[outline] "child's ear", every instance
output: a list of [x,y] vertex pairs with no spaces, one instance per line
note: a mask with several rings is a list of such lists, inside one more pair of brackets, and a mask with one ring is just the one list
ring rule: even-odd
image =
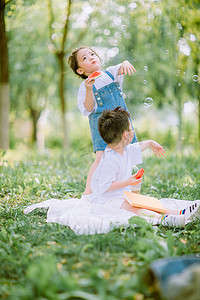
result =
[[75,71],[79,74],[82,75],[84,73],[82,69],[80,68],[79,68]]
[[125,130],[123,134],[125,138],[128,138],[128,132],[126,131]]

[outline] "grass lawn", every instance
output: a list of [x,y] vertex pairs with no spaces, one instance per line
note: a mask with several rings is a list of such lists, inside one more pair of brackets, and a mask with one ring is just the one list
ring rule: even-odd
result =
[[[146,276],[150,262],[159,258],[189,254],[200,256],[200,220],[190,223],[183,229],[171,229],[160,226],[154,228],[143,220],[136,217],[130,221],[130,226],[126,229],[120,227],[107,234],[87,236],[76,236],[70,229],[65,226],[45,222],[46,213],[38,210],[27,215],[23,215],[23,210],[26,205],[46,200],[51,198],[64,199],[71,197],[80,197],[84,189],[87,172],[92,160],[92,155],[83,150],[81,154],[70,151],[63,153],[56,151],[43,154],[36,154],[31,152],[17,153],[10,151],[1,157],[0,172],[0,225],[1,229],[0,242],[0,299],[22,300],[29,299],[39,300],[50,299],[54,300],[61,299],[111,300],[124,299],[154,299],[153,290],[146,283]],[[194,153],[187,156],[179,156],[169,153],[162,160],[152,155],[144,157],[144,164],[145,174],[141,193],[159,197],[171,197],[179,199],[192,200],[200,199],[199,166],[198,155]],[[137,227],[132,226],[132,222],[137,223]]]

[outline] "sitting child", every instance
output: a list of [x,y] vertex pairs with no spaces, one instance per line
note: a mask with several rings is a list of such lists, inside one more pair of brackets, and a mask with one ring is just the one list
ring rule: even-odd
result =
[[92,202],[103,204],[112,199],[113,206],[115,206],[113,199],[116,199],[116,207],[121,204],[121,208],[140,216],[151,216],[157,219],[157,224],[160,224],[181,227],[185,226],[185,219],[189,219],[196,215],[200,211],[199,202],[197,202],[183,210],[167,209],[167,214],[163,215],[146,209],[140,209],[132,207],[122,196],[124,191],[131,191],[130,189],[131,185],[138,185],[142,180],[142,178],[136,180],[135,175],[131,175],[132,169],[134,165],[142,163],[142,158],[141,151],[151,148],[156,155],[163,156],[165,152],[162,146],[153,140],[149,140],[132,144],[134,133],[130,120],[130,114],[125,110],[118,107],[116,109],[104,111],[99,119],[98,124],[99,132],[102,138],[108,146],[106,148],[100,162],[93,175],[91,181],[91,186],[93,193]]

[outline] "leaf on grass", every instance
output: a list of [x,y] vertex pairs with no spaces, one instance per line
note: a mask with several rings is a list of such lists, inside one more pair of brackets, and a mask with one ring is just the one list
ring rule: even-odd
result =
[[77,269],[82,268],[83,264],[84,263],[80,262],[78,263],[73,265],[72,268],[73,269]]
[[147,225],[147,221],[146,220],[142,218],[137,216],[132,216],[134,217],[131,217],[128,221],[130,225],[147,226],[145,225]]
[[80,291],[72,291],[74,292],[70,293],[70,297],[76,297],[81,299],[90,300],[102,300],[102,298],[92,294],[86,292]]

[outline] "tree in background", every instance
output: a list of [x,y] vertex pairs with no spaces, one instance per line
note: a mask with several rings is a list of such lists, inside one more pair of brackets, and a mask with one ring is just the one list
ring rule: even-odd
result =
[[9,76],[8,55],[8,51],[7,40],[5,24],[5,11],[6,5],[11,1],[7,0],[1,0],[0,3],[0,45],[1,43],[0,50],[0,148],[5,149],[9,148],[9,102],[10,104],[9,91],[10,87],[9,86]]
[[[63,137],[65,147],[69,145],[68,136],[69,129],[66,124],[65,115],[70,108],[71,103],[70,97],[74,101],[77,85],[72,72],[68,72],[66,58],[73,48],[85,44],[96,48],[105,63],[116,64],[126,59],[130,60],[137,69],[134,79],[127,77],[123,86],[126,91],[128,106],[137,110],[137,106],[143,106],[146,98],[151,97],[154,101],[154,106],[160,108],[169,106],[179,116],[179,141],[181,141],[183,103],[190,101],[196,104],[199,97],[199,54],[197,50],[199,43],[199,20],[196,13],[198,6],[197,0],[184,0],[167,3],[163,1],[136,1],[112,0],[103,2],[99,0],[77,1],[67,0],[49,1],[45,2],[17,0],[17,8],[10,18],[7,13],[7,27],[9,23],[9,52],[11,87],[11,106],[13,123],[15,122],[13,115],[23,116],[27,117],[27,111],[33,122],[33,136],[36,138],[37,122],[42,110],[50,104],[56,109],[60,100],[64,132]],[[195,80],[192,79],[195,74]]]
[[[65,81],[65,69],[68,67],[65,64],[66,55],[70,53],[70,51],[80,43],[88,31],[92,20],[99,11],[99,6],[97,3],[95,6],[95,10],[90,4],[89,1],[85,3],[88,9],[87,13],[85,10],[85,21],[76,29],[72,24],[78,23],[80,24],[79,19],[84,9],[84,3],[76,1],[68,0],[60,4],[53,8],[52,4],[52,0],[48,0],[49,22],[49,32],[51,44],[50,48],[55,55],[57,59],[59,67],[59,94],[61,106],[61,113],[63,128],[64,144],[63,142],[64,148],[68,148],[69,144],[67,125],[65,117],[66,111],[66,107],[65,88],[69,88],[68,87]],[[54,11],[59,8],[60,5],[61,10],[56,13],[57,17],[56,19],[55,16]]]
[[41,5],[37,3],[18,1],[14,7],[14,11],[11,16],[7,15],[7,20],[9,36],[9,53],[10,69],[11,99],[11,112],[10,124],[11,132],[16,123],[16,119],[20,118],[23,120],[31,119],[32,125],[32,135],[31,140],[33,145],[37,142],[38,121],[43,111],[47,106],[51,98],[55,98],[55,91],[51,92],[54,85],[55,63],[48,51],[48,37],[47,32],[48,30],[47,23],[46,4]]
[[136,66],[137,72],[134,80],[126,80],[126,86],[131,103],[135,106],[137,102],[145,101],[147,99],[154,99],[154,104],[159,108],[170,106],[175,111],[179,121],[177,146],[180,149],[182,141],[182,129],[183,117],[182,115],[184,103],[190,101],[196,104],[199,96],[199,51],[197,50],[199,46],[199,19],[197,12],[199,5],[197,0],[168,2],[162,1],[126,1],[118,0],[118,6],[114,6],[119,12],[118,24],[121,28],[121,42],[116,43],[121,53],[120,55],[129,58]]

